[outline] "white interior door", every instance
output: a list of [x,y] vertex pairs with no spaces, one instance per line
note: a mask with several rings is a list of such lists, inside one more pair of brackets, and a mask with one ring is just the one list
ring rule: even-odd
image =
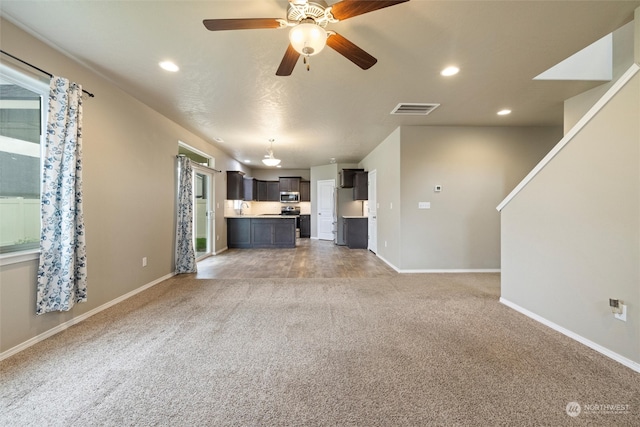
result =
[[377,171],[373,170],[368,173],[368,249],[377,254],[377,208],[376,185]]
[[331,179],[332,180],[320,180],[317,184],[318,195],[317,199],[318,219],[318,239],[325,240],[334,240],[334,224],[335,206],[334,202],[335,180]]

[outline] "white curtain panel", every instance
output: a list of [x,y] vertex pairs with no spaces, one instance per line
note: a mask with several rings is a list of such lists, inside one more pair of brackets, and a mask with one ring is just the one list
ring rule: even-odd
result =
[[87,301],[87,279],[85,234],[82,203],[82,90],[80,85],[58,76],[52,76],[50,83],[48,118],[43,159],[43,176],[41,198],[41,229],[40,257],[37,286],[36,313],[41,314],[54,311],[68,311],[77,303]]
[[183,156],[178,156],[178,183],[176,241],[176,251],[175,255],[176,263],[176,274],[189,273],[193,273],[197,272],[197,266],[195,258],[193,216],[193,172],[190,158]]

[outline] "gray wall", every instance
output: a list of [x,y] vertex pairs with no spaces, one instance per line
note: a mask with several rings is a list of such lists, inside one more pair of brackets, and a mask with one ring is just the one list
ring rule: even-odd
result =
[[279,179],[279,177],[300,177],[305,180],[310,180],[310,169],[283,169],[279,168],[271,169],[259,169],[255,168],[251,171],[250,175],[254,178],[261,180],[272,180],[274,181]]
[[612,80],[576,96],[565,101],[564,106],[564,132],[567,133],[607,91],[628,69],[634,62],[634,35],[635,26],[638,19],[627,24],[613,32]]
[[[495,208],[508,194],[562,137],[562,128],[534,127],[401,127],[401,213],[402,221],[401,269],[451,270],[500,269],[500,217]],[[431,202],[431,209],[418,209],[418,202]],[[443,186],[441,192],[434,192],[435,184]]]
[[[96,96],[84,102],[83,140],[84,144],[84,208],[87,238],[88,278],[88,302],[76,305],[70,312],[35,315],[35,295],[37,259],[0,267],[0,353],[5,351],[63,323],[173,272],[174,260],[176,161],[179,140],[215,157],[217,170],[238,170],[243,166],[202,138],[191,133],[125,93],[93,72],[73,61],[3,19],[0,28],[1,48],[56,75],[61,75],[81,84]],[[216,251],[227,245],[223,215],[217,215],[216,226],[220,234]],[[225,192],[225,179],[216,174],[216,202],[221,208]],[[141,267],[141,257],[148,257],[148,267]]]
[[[360,163],[368,171],[377,170],[378,228],[378,255],[400,271],[471,270],[491,270],[500,268],[500,219],[495,207],[562,137],[562,129],[558,127],[523,128],[406,126],[397,129]],[[431,209],[418,209],[418,202],[431,202]],[[442,193],[434,193],[435,184],[443,185]]]
[[377,255],[396,268],[401,266],[400,252],[402,243],[400,232],[402,219],[400,210],[401,192],[401,182],[400,175],[401,167],[400,152],[401,130],[398,128],[360,162],[360,166],[368,171],[376,170],[377,202],[377,219],[378,223],[377,232]]
[[[640,362],[640,329],[638,311],[640,304],[640,120],[640,76],[636,75],[534,178],[502,209],[502,298],[599,345],[636,362]],[[621,298],[628,306],[628,322],[615,320],[608,305],[608,298]]]

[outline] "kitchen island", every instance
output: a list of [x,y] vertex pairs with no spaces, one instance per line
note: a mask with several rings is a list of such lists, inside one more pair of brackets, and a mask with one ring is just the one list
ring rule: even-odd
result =
[[227,244],[228,248],[295,248],[296,244],[296,223],[297,217],[292,215],[238,215],[236,216],[227,216]]

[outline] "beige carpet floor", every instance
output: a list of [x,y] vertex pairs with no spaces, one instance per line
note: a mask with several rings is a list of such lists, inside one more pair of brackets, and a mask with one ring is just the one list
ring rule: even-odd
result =
[[[640,376],[631,370],[498,303],[499,274],[418,274],[366,279],[197,279],[192,276],[174,277],[0,363],[0,426],[487,426],[640,425]],[[574,418],[566,414],[569,402],[579,402],[582,411]]]

